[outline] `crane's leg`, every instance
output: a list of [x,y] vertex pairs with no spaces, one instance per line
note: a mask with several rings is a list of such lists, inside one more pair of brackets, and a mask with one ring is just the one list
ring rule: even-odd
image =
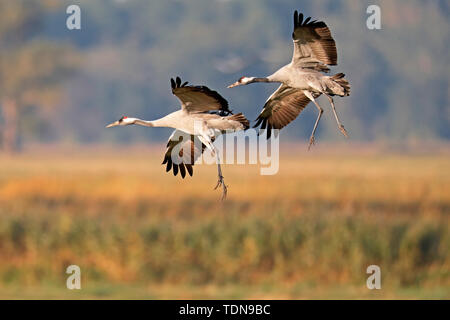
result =
[[332,107],[333,112],[339,129],[343,135],[347,138],[348,138],[348,134],[344,127],[341,123],[337,114],[335,107],[334,102],[332,97],[328,95],[326,95]]
[[210,138],[209,136],[205,135],[198,135],[199,140],[211,151],[213,155],[215,155],[216,151],[211,139]]
[[313,102],[318,109],[319,111],[319,113],[314,126],[313,129],[310,139],[309,143],[308,150],[310,150],[311,146],[315,144],[315,139],[314,135],[320,120],[323,113],[323,110],[318,104],[315,100],[312,94],[308,91],[304,90],[303,92],[305,95],[307,97]]
[[213,154],[216,158],[216,160],[218,168],[218,181],[214,189],[215,190],[220,186],[222,186],[222,199],[223,201],[226,197],[227,193],[227,186],[224,181],[224,179],[221,168],[220,161],[220,157],[219,152],[213,144],[211,139],[208,135],[204,134],[202,135],[198,135],[198,137],[202,143],[206,145],[207,148],[211,150]]
[[223,200],[226,198],[227,194],[227,185],[225,184],[224,177],[223,177],[220,163],[220,159],[218,150],[216,150],[215,153],[218,169],[218,180],[217,184],[214,189],[215,190],[220,186],[222,186],[222,196],[221,200]]

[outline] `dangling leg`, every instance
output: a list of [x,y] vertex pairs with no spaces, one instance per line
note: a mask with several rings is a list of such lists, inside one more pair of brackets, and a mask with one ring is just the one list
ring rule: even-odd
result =
[[221,200],[223,200],[226,198],[227,194],[227,187],[224,181],[224,177],[223,177],[220,163],[220,159],[218,150],[215,150],[216,159],[218,168],[218,180],[217,184],[214,189],[215,190],[220,186],[222,186],[222,196]]
[[314,126],[310,139],[309,143],[308,150],[310,150],[311,146],[315,144],[315,138],[314,136],[319,122],[323,113],[323,110],[318,104],[315,100],[313,96],[310,92],[305,90],[303,92],[305,95],[307,97],[313,102],[318,109],[319,111],[319,113]]
[[197,136],[202,143],[215,155],[215,148],[212,141],[209,136],[205,135],[199,135]]
[[222,190],[223,190],[221,199],[223,200],[226,198],[227,192],[227,187],[224,181],[224,177],[223,177],[220,163],[220,159],[219,152],[213,144],[211,139],[208,135],[204,134],[203,135],[199,135],[198,137],[203,144],[205,144],[208,149],[212,151],[213,155],[216,157],[216,161],[218,166],[218,181],[214,189],[215,190],[220,186],[222,186]]
[[347,138],[348,138],[348,136],[347,132],[344,127],[341,123],[338,117],[335,107],[334,102],[332,97],[328,95],[326,95],[332,107],[333,112],[339,129],[343,135]]

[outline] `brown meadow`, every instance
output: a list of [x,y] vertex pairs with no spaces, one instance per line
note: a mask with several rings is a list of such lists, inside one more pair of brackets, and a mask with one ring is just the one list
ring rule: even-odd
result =
[[[276,298],[450,298],[450,225],[450,165],[448,148],[427,152],[394,153],[368,147],[327,150],[326,145],[308,153],[303,146],[283,147],[279,174],[272,176],[261,176],[257,165],[225,165],[224,172],[229,189],[228,200],[220,202],[220,192],[212,190],[216,180],[215,166],[202,165],[194,167],[194,177],[183,180],[165,173],[161,164],[163,146],[115,149],[108,148],[86,148],[78,150],[34,150],[12,157],[0,156],[0,297],[29,298]],[[82,272],[82,290],[70,291],[65,288],[66,267],[72,264],[80,265]],[[366,288],[366,267],[372,264],[380,265],[382,272],[382,289],[371,291]]]

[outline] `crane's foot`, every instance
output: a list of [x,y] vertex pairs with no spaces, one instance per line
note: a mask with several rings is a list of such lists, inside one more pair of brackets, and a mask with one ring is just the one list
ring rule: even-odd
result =
[[310,150],[311,146],[315,145],[315,138],[313,134],[310,138],[308,149],[308,151]]
[[217,184],[214,189],[215,191],[218,187],[222,186],[222,195],[221,200],[225,200],[227,195],[227,186],[224,181],[224,177],[220,175],[219,175]]
[[341,125],[340,124],[339,129],[343,135],[347,138],[349,137],[348,134],[343,125]]

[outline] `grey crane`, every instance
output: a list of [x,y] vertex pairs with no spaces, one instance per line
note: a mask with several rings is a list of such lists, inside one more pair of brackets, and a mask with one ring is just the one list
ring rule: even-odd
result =
[[337,52],[335,42],[327,25],[321,21],[311,21],[310,16],[303,21],[303,14],[294,11],[294,27],[293,36],[294,49],[292,61],[268,77],[242,77],[227,88],[259,82],[277,82],[281,83],[280,87],[269,97],[257,119],[255,127],[261,126],[263,130],[267,128],[267,138],[271,137],[271,129],[281,129],[295,119],[311,100],[319,111],[310,139],[308,150],[315,142],[314,135],[322,115],[323,110],[316,101],[316,98],[323,94],[327,97],[331,105],[338,127],[344,136],[349,137],[337,114],[333,99],[333,95],[346,96],[350,95],[350,86],[343,73],[339,73],[332,76],[328,76],[322,73],[330,70],[327,66],[337,65]]
[[168,141],[163,163],[166,167],[166,173],[172,169],[175,176],[179,173],[183,179],[186,175],[186,171],[191,177],[193,173],[193,166],[195,162],[202,154],[206,148],[212,152],[216,159],[218,170],[218,181],[215,189],[222,185],[222,200],[227,196],[227,189],[221,169],[219,153],[213,143],[216,137],[221,134],[234,131],[245,130],[249,128],[249,122],[242,113],[234,114],[229,110],[228,103],[221,95],[205,86],[191,86],[186,82],[182,83],[178,76],[175,80],[171,78],[172,93],[181,101],[181,110],[173,112],[157,120],[149,121],[124,116],[118,120],[106,126],[108,128],[116,126],[137,125],[149,127],[169,127],[175,129]]

